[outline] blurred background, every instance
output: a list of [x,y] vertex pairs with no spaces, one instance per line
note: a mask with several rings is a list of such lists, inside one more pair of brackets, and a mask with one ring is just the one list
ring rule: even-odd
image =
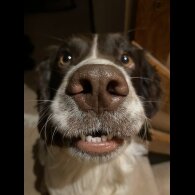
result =
[[170,118],[169,111],[170,105],[169,100],[170,78],[170,74],[169,70],[170,66],[170,0],[24,0],[24,118],[25,125],[24,132],[25,138],[24,142],[25,146],[24,150],[25,160],[25,195],[33,195],[38,194],[34,188],[33,160],[32,159],[32,146],[38,136],[36,128],[37,112],[35,107],[36,103],[36,75],[34,71],[36,64],[40,62],[45,56],[45,52],[47,47],[54,44],[60,44],[62,39],[68,35],[74,33],[86,33],[90,32],[95,33],[118,32],[130,32],[131,38],[137,46],[145,49],[150,52],[147,56],[151,64],[156,67],[162,79],[163,97],[161,103],[161,110],[156,114],[152,120],[152,126],[153,140],[150,145],[148,157],[148,167],[150,167],[148,174],[152,175],[153,180],[159,195],[166,195],[170,194],[169,190],[170,148]]
[[131,31],[131,36],[141,45],[148,50],[164,64],[168,66],[168,59],[170,47],[169,45],[170,39],[169,31],[170,31],[169,23],[170,9],[170,0],[24,0],[24,31],[25,51],[32,55],[33,59],[37,61],[41,59],[43,49],[48,46],[48,45],[58,43],[57,38],[62,38],[71,33],[94,32],[98,33],[113,32],[124,32]]

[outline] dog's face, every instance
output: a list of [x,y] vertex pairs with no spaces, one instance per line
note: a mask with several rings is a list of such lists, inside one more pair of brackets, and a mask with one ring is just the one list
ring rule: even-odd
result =
[[39,73],[38,107],[40,115],[40,119],[38,127],[42,138],[49,144],[54,144],[60,147],[65,147],[70,153],[83,159],[90,159],[107,160],[121,153],[131,141],[132,137],[140,135],[142,130],[146,131],[145,127],[146,119],[151,118],[157,109],[157,101],[160,95],[160,88],[159,79],[155,71],[145,60],[143,51],[130,44],[127,36],[120,34],[92,35],[77,35],[67,38],[61,46],[55,49],[51,57],[39,65],[38,69]]

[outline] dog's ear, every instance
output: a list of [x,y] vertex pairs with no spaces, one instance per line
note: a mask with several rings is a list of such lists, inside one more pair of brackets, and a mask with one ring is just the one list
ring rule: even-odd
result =
[[49,96],[48,85],[50,78],[51,71],[50,68],[50,59],[48,58],[44,60],[39,64],[38,64],[36,69],[37,75],[38,76],[37,79],[37,90],[38,100],[44,100],[48,98]]
[[47,49],[47,57],[42,62],[38,64],[36,68],[37,76],[37,99],[42,101],[43,100],[48,100],[50,96],[49,84],[51,76],[51,65],[55,58],[57,50],[58,50],[58,46],[52,46]]
[[[135,86],[135,87],[137,94],[142,102],[145,109],[145,113],[147,117],[148,118],[152,118],[158,110],[160,105],[160,100],[162,92],[160,82],[160,77],[158,73],[154,67],[150,64],[149,63],[146,58],[145,51],[137,48],[134,48],[133,52],[134,52],[135,59],[134,59],[136,64],[135,69],[132,75],[132,81]],[[152,141],[151,140],[152,138],[149,129],[150,129],[149,124],[144,124],[140,131],[139,132],[138,136],[144,140]]]
[[[136,60],[136,65],[135,70],[132,76],[132,82],[137,86],[135,88],[138,95],[143,103],[145,110],[146,115],[148,118],[152,118],[157,111],[158,111],[160,103],[161,93],[160,78],[157,71],[156,70],[146,59],[145,55],[145,51],[140,49],[136,49],[137,51]],[[134,80],[133,78],[134,76],[135,78]]]

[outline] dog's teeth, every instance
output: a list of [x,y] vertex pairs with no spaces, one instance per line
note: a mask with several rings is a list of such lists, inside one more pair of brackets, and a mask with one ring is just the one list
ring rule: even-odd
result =
[[97,143],[101,142],[101,137],[92,137],[91,143],[92,142]]
[[101,135],[101,139],[103,142],[107,141],[107,136],[103,135],[102,137]]
[[91,142],[92,140],[92,136],[87,136],[86,139],[87,142]]
[[113,134],[109,134],[108,136],[103,135],[100,137],[94,137],[90,135],[85,137],[85,136],[82,135],[81,138],[83,141],[85,138],[85,141],[90,142],[96,143],[105,142],[108,140],[111,140],[113,138]]
[[83,141],[87,140],[86,139],[85,135],[81,135],[81,140]]
[[101,137],[96,137],[96,142],[101,142]]
[[113,138],[113,134],[109,134],[107,137],[108,140],[111,140]]
[[96,137],[92,137],[91,139],[91,143],[92,142],[96,143]]
[[100,143],[101,141],[101,137],[97,137],[87,136],[86,139],[87,142]]

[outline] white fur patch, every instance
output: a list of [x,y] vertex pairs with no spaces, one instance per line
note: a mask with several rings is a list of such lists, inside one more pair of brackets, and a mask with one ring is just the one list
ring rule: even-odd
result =
[[47,186],[51,195],[76,195],[80,194],[91,195],[91,194],[96,195],[107,195],[116,194],[120,195],[124,194],[128,194],[129,186],[128,182],[132,172],[135,161],[134,156],[130,152],[132,151],[127,148],[125,152],[114,159],[105,163],[101,163],[85,162],[79,161],[68,154],[67,150],[63,148],[59,148],[55,146],[48,148],[48,152],[52,154],[47,156],[46,165],[45,169],[46,173],[45,178]]
[[93,45],[91,51],[91,58],[97,58],[97,45],[98,35],[96,34],[94,38]]
[[147,143],[143,144],[144,143],[139,143],[139,142],[134,140],[133,138],[129,148],[128,149],[128,153],[131,154],[135,156],[139,156],[143,155],[148,154],[148,147]]

